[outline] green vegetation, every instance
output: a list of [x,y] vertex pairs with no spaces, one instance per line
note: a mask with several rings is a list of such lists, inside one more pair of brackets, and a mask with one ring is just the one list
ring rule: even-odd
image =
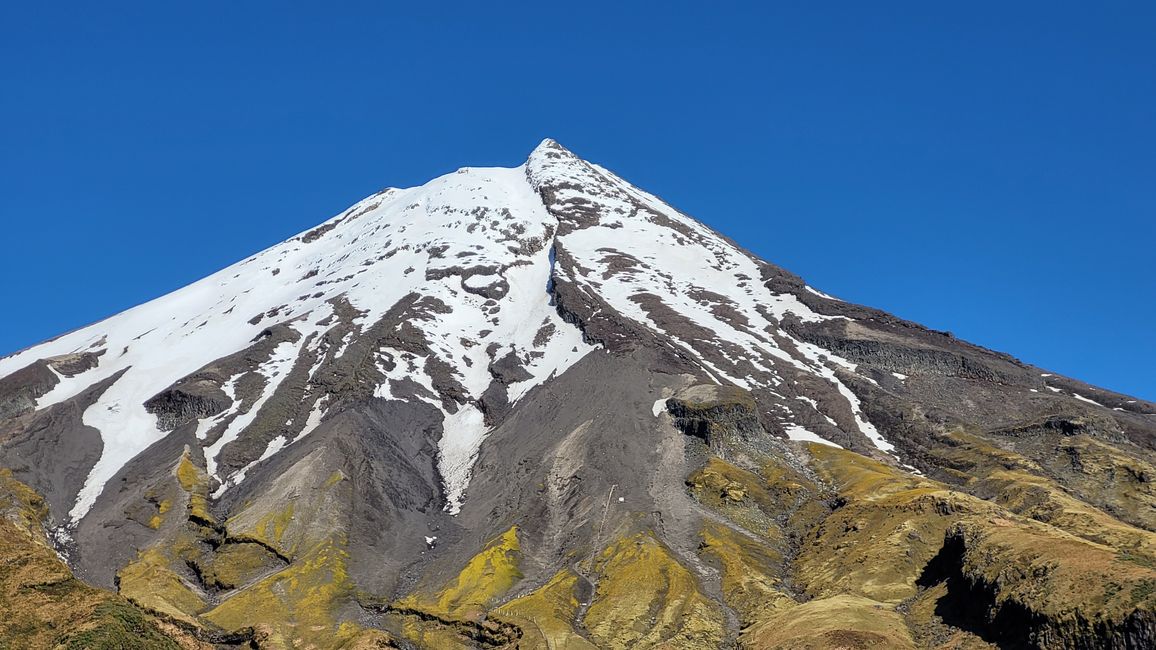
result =
[[435,594],[416,593],[398,602],[398,607],[418,610],[445,617],[479,621],[485,614],[522,576],[519,566],[521,551],[517,528],[512,526],[506,532],[489,542],[480,553],[470,559],[453,581]]
[[782,573],[781,557],[770,552],[765,545],[748,538],[723,525],[711,522],[704,526],[700,551],[704,558],[713,560],[721,568],[721,584],[724,600],[737,614],[744,625],[749,625],[797,604],[783,588],[780,580],[774,576]]
[[674,558],[670,551],[649,533],[644,532],[618,540],[599,555],[595,570],[597,575],[595,597],[585,616],[585,625],[593,642],[603,648],[700,648],[717,647],[724,637],[724,618],[720,606],[702,594],[694,576]]
[[137,559],[122,569],[118,574],[120,593],[134,603],[153,611],[194,626],[198,625],[197,616],[206,606],[205,600],[186,579],[182,578],[172,567],[178,562],[170,548],[158,545],[140,552]]
[[314,548],[284,569],[239,591],[214,608],[203,614],[205,620],[224,629],[233,630],[254,624],[253,612],[261,612],[259,629],[267,638],[272,647],[300,647],[337,648],[357,637],[362,631],[357,625],[340,622],[336,615],[342,604],[353,601],[353,587],[346,568],[348,557],[343,539],[336,538]]
[[773,616],[745,631],[739,639],[744,648],[764,650],[826,650],[845,649],[914,650],[916,646],[902,618],[891,605],[852,595],[840,595],[810,601]]
[[525,632],[518,645],[526,650],[565,648],[573,650],[592,650],[596,647],[576,632],[572,624],[580,608],[577,592],[579,576],[570,570],[563,570],[541,587],[530,594],[513,600],[497,609],[496,615],[519,626]]
[[212,588],[226,591],[245,586],[265,575],[284,567],[283,561],[260,544],[244,542],[235,542],[222,545],[200,567],[201,576],[205,584]]
[[194,649],[209,648],[178,628],[155,618],[114,594],[91,587],[76,579],[48,543],[41,523],[47,511],[43,500],[31,489],[13,479],[10,471],[0,468],[0,648],[36,650],[46,648],[113,650]]
[[99,604],[92,613],[97,623],[94,627],[76,632],[68,632],[57,641],[57,646],[67,650],[179,650],[181,645],[161,632],[156,625],[143,612],[127,603],[112,601]]
[[909,475],[897,469],[853,452],[815,443],[808,447],[815,460],[815,470],[834,485],[838,493],[838,507],[807,536],[795,564],[796,579],[816,599],[849,593],[882,602],[898,603],[917,594],[916,581],[924,567],[941,548],[947,528],[959,517],[965,514],[995,512],[996,507],[973,496],[953,491],[938,483]]
[[190,519],[209,526],[216,526],[216,521],[208,508],[208,476],[206,472],[192,462],[189,451],[187,447],[177,466],[176,475],[181,488],[188,493],[189,503],[188,507]]

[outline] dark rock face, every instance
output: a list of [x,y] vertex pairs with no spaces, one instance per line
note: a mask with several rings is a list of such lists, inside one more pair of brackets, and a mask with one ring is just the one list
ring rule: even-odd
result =
[[167,389],[145,403],[147,411],[158,416],[158,427],[164,430],[172,430],[187,422],[216,415],[224,410],[231,402],[217,384],[207,379],[193,379],[182,383],[179,387]]
[[1088,435],[1105,438],[1117,442],[1125,442],[1118,425],[1111,417],[1098,417],[1092,413],[1087,416],[1062,414],[1045,417],[1041,420],[1025,423],[1012,427],[994,430],[992,434],[1013,437],[1024,437],[1057,434],[1065,436]]
[[74,377],[98,366],[100,356],[105,353],[103,349],[99,352],[84,352],[60,356],[49,360],[49,364],[58,372],[66,377]]
[[1040,380],[1032,378],[1027,368],[1015,361],[986,351],[980,351],[959,343],[952,337],[914,326],[896,325],[871,321],[832,320],[809,324],[788,321],[786,328],[800,339],[813,343],[855,363],[867,363],[882,370],[907,374],[930,374],[957,377],[988,382],[1042,384]]
[[711,385],[696,385],[680,391],[666,402],[666,409],[674,419],[674,423],[683,433],[700,438],[709,445],[718,446],[725,438],[748,439],[764,434],[759,420],[755,401],[748,391],[736,387]]
[[1001,561],[997,558],[976,558],[983,550],[970,545],[966,530],[957,526],[949,532],[939,553],[927,566],[919,580],[926,587],[941,581],[947,583],[948,595],[940,604],[941,614],[954,625],[973,631],[987,641],[1001,648],[1025,648],[1077,650],[1108,648],[1115,650],[1138,650],[1156,646],[1156,612],[1144,609],[1134,609],[1109,617],[1076,608],[1065,611],[1039,611],[1040,599],[1032,601],[1017,594],[1015,582],[1032,579],[1017,567],[1007,567],[993,581],[989,563]]
[[555,267],[555,281],[551,288],[551,296],[558,312],[565,322],[578,327],[587,343],[604,346],[611,351],[626,352],[636,347],[642,342],[654,337],[649,332],[614,318],[612,309],[602,298],[586,290],[580,285],[564,280],[577,264],[565,249],[554,247]]
[[59,381],[49,368],[47,362],[41,360],[0,379],[0,419],[8,419],[35,409],[35,400],[53,388]]

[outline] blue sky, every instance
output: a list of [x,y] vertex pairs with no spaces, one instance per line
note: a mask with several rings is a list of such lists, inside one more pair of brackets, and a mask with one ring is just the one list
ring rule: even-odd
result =
[[464,165],[517,165],[543,136],[554,137],[583,157],[604,164],[829,293],[893,312],[1052,370],[1156,400],[1156,4],[1150,2],[896,3],[425,3],[427,8],[388,3],[8,3],[0,7],[0,242],[1,355],[163,294],[315,224],[381,187],[414,185]]

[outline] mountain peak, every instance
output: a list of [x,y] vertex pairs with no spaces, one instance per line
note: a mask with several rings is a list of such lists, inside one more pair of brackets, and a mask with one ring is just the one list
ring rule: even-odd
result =
[[555,184],[562,183],[571,184],[599,182],[599,179],[589,175],[590,165],[571,151],[552,139],[548,138],[542,141],[530,154],[525,165],[527,177],[535,190],[539,190],[547,178],[554,178]]
[[532,157],[536,155],[576,156],[568,149],[555,140],[547,137],[542,140],[532,151],[530,155]]
[[[1014,577],[1039,574],[982,541],[997,527],[1021,538],[1027,563],[1062,540],[1048,561],[1070,584],[1114,583],[1112,609],[1097,595],[1080,605],[1134,648],[1156,635],[1150,619],[1125,619],[1138,601],[1152,611],[1156,538],[1127,524],[1156,530],[1156,500],[1143,477],[1156,474],[1156,406],[1063,378],[881,312],[830,298],[600,166],[546,139],[519,168],[464,168],[417,187],[380,191],[312,229],[166,296],[0,360],[0,464],[44,496],[57,541],[86,578],[193,626],[230,631],[266,623],[291,645],[332,647],[337,622],[355,611],[359,622],[413,633],[416,646],[470,629],[502,646],[535,633],[525,620],[557,609],[544,603],[592,602],[541,626],[598,641],[595,647],[733,647],[739,630],[723,608],[757,618],[767,602],[789,620],[828,599],[794,600],[798,594],[876,594],[887,603],[863,600],[863,619],[935,589],[916,590],[917,579],[967,581],[935,572],[966,570],[968,553]],[[1025,493],[1051,496],[1068,533],[1016,518]],[[638,620],[673,622],[642,643]],[[1016,603],[1015,611],[1072,611],[1064,604]],[[742,634],[776,634],[787,627],[770,618]],[[1035,583],[1010,590],[1016,598],[1054,592]],[[989,612],[1000,606],[982,584],[973,595]],[[908,636],[905,620],[891,609],[896,639]],[[749,574],[762,592],[731,587]],[[699,620],[679,629],[688,601]],[[477,566],[494,568],[495,579],[477,581]],[[799,647],[807,643],[771,640],[754,646]],[[1024,626],[1068,624],[1022,616]],[[1084,639],[1072,646],[1101,647],[1103,639]]]

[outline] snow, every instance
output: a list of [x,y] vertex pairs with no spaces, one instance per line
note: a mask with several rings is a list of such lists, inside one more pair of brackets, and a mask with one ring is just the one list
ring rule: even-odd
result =
[[817,401],[813,398],[806,396],[799,395],[795,398],[810,404],[815,410],[819,411],[819,406]]
[[907,375],[896,372],[892,372],[891,374],[897,379],[901,381],[906,381],[908,377]]
[[[512,352],[532,378],[509,386],[508,399],[516,402],[534,387],[569,368],[591,350],[575,327],[563,321],[551,304],[546,288],[551,276],[549,240],[556,223],[526,181],[524,169],[471,169],[435,180],[422,189],[420,201],[407,196],[394,203],[402,213],[389,221],[405,225],[407,241],[425,242],[445,248],[440,257],[406,260],[404,264],[417,269],[413,275],[423,278],[428,270],[447,271],[459,266],[488,266],[502,269],[496,274],[474,274],[463,282],[455,275],[421,283],[420,291],[447,304],[453,310],[418,324],[430,342],[433,354],[453,367],[470,400],[479,398],[494,380],[488,370],[490,362]],[[445,484],[450,512],[458,512],[479,446],[488,432],[476,407],[466,403],[454,410],[431,398],[430,403],[444,411],[444,433],[439,445],[439,467]],[[387,383],[407,378],[418,382],[433,396],[438,396],[423,359],[391,350],[381,350],[397,364],[375,394],[388,398],[394,394]],[[464,291],[494,285],[504,279],[510,290],[496,302],[496,316],[484,298]],[[491,330],[489,339],[503,344],[492,359],[478,337],[481,330]],[[508,233],[517,233],[517,239],[537,251],[529,256],[511,250]],[[374,290],[389,290],[384,284],[398,284],[395,278],[383,273],[366,280],[374,283]],[[554,331],[543,343],[534,343],[542,326],[551,325]],[[470,214],[479,207],[493,211],[481,218]],[[380,314],[394,303],[383,303],[375,309]],[[493,232],[495,220],[508,234]],[[357,304],[361,308],[374,308],[371,304]]]
[[447,500],[446,511],[454,515],[460,511],[471,469],[483,439],[488,432],[484,424],[483,415],[473,404],[466,404],[459,407],[455,413],[447,414],[443,421],[443,433],[439,443],[439,467],[442,474]]
[[1106,406],[1098,402],[1074,392],[1073,391],[1072,395],[1075,399],[1091,404],[1105,408],[1107,408]]
[[[441,409],[441,402],[433,398],[438,394],[430,377],[424,371],[428,357],[417,355],[388,347],[383,347],[378,350],[377,366],[380,372],[385,376],[386,380],[375,389],[374,396],[388,399],[395,399],[391,386],[391,382],[397,382],[407,379],[415,381],[427,392],[428,396],[419,394],[417,397]],[[386,358],[393,362],[393,368],[387,370],[383,362]]]
[[319,398],[311,410],[307,418],[305,426],[302,431],[294,440],[294,442],[306,436],[319,426],[324,416],[324,400]]
[[[40,409],[65,401],[96,382],[126,371],[84,415],[84,422],[100,430],[105,449],[70,515],[75,522],[87,512],[109,479],[134,456],[165,435],[142,406],[152,395],[213,361],[247,347],[261,329],[283,321],[302,334],[299,344],[282,344],[259,372],[267,378],[266,388],[247,412],[238,414],[234,376],[222,388],[235,403],[223,413],[197,422],[197,440],[231,417],[222,435],[204,450],[208,471],[223,483],[217,494],[243,481],[248,467],[229,477],[217,476],[218,457],[225,445],[239,438],[286,376],[309,335],[327,329],[319,324],[334,315],[329,300],[342,295],[360,313],[353,323],[361,328],[374,324],[403,297],[415,291],[451,306],[453,312],[417,323],[431,343],[431,354],[453,367],[470,400],[478,399],[492,381],[486,344],[479,344],[478,332],[491,329],[490,340],[504,344],[497,356],[514,353],[532,377],[509,387],[509,398],[516,402],[536,386],[569,368],[594,348],[583,341],[580,332],[559,317],[546,290],[552,278],[551,238],[557,224],[527,180],[525,168],[467,168],[412,189],[389,189],[359,202],[323,224],[327,232],[303,233],[165,297],[0,361],[0,377],[34,360],[86,350],[99,342],[105,351],[96,369],[61,381],[37,403]],[[427,357],[405,358],[398,351],[381,350],[398,364],[374,394],[391,399],[390,381],[414,380],[429,392],[420,397],[447,413],[438,461],[454,512],[459,508],[474,457],[487,431],[475,406],[445,407],[425,370]],[[493,311],[483,297],[465,292],[501,283],[503,279],[510,288]],[[325,411],[317,401],[298,440],[317,427]],[[461,279],[455,267],[487,266],[498,270]],[[261,459],[270,457],[293,440],[275,439]],[[351,331],[338,344],[337,355],[357,335]],[[553,332],[543,339],[537,335],[548,324]]]
[[463,281],[463,285],[468,288],[479,289],[491,286],[500,282],[503,278],[499,275],[483,274],[476,274],[469,277]]
[[[846,400],[851,408],[859,432],[863,434],[880,450],[890,453],[894,451],[894,446],[881,435],[873,424],[868,421],[862,412],[860,399],[838,377],[833,366],[852,372],[856,370],[856,365],[822,348],[796,339],[792,339],[798,349],[811,364],[810,367],[802,363],[802,367],[832,383],[836,389]],[[822,364],[821,357],[827,357],[829,364]]]
[[285,447],[287,440],[284,436],[278,436],[270,441],[266,449],[258,459],[250,463],[230,477],[227,482],[223,482],[212,495],[214,499],[219,498],[230,488],[239,484],[245,479],[247,472],[251,470],[257,464],[271,457]]
[[[359,202],[326,222],[327,232],[299,235],[173,293],[57,339],[0,360],[0,377],[40,359],[87,350],[105,350],[96,368],[72,378],[64,378],[36,404],[42,409],[69,399],[95,383],[126,371],[83,415],[84,422],[99,429],[105,447],[70,514],[74,522],[89,510],[109,479],[132,458],[165,435],[143,405],[150,397],[213,361],[243,349],[268,325],[287,322],[305,338],[327,328],[319,324],[334,314],[329,300],[342,295],[360,314],[354,323],[362,328],[373,324],[401,299],[414,290],[452,306],[453,312],[420,323],[436,356],[455,369],[471,400],[480,397],[491,382],[486,344],[465,346],[462,339],[477,343],[478,331],[486,329],[524,362],[532,378],[510,386],[510,398],[516,401],[542,382],[566,370],[594,348],[583,342],[579,331],[559,318],[546,289],[551,277],[550,239],[557,224],[527,181],[524,167],[509,169],[470,168],[410,189],[389,189]],[[235,403],[225,413],[197,422],[197,438],[203,440],[212,428],[232,417],[222,437],[204,450],[209,473],[217,475],[217,459],[224,446],[240,437],[290,369],[301,348],[282,343],[273,360],[261,368],[269,383],[248,412],[239,415],[232,381],[222,387]],[[448,489],[459,500],[468,479],[469,464],[486,432],[472,407],[464,406],[448,418],[441,459]],[[467,293],[458,274],[427,280],[427,273],[477,265],[497,267],[498,273],[473,275],[463,284],[473,290],[505,280],[510,288],[495,314],[485,306],[486,298]],[[422,365],[393,372],[391,379],[411,378],[429,389],[428,401],[441,403]],[[323,412],[317,404],[300,438],[316,427]],[[553,324],[553,334],[535,345],[535,336],[544,324]],[[222,482],[232,486],[244,479],[243,471]],[[338,354],[356,334],[350,333],[339,343]],[[387,384],[377,390],[382,397],[390,395]]]
[[66,400],[74,396],[79,391],[84,389],[88,384],[84,382],[81,377],[74,377],[70,378],[63,375],[50,365],[48,370],[58,379],[58,383],[48,392],[35,401],[38,409],[48,407]]
[[794,441],[813,442],[835,447],[842,448],[841,446],[825,439],[799,425],[790,424],[784,427],[789,439]]
[[894,451],[895,447],[884,438],[873,424],[866,419],[861,410],[861,403],[857,396],[839,380],[835,379],[836,387],[852,406],[852,412],[859,429],[877,448],[889,453]]
[[838,425],[833,419],[821,410],[817,401],[813,398],[800,395],[795,398],[806,403],[812,406],[812,408],[825,418],[832,425],[837,427]]
[[805,290],[813,294],[827,299],[832,300],[843,302],[843,301],[835,297],[819,291],[808,285],[805,286]]

